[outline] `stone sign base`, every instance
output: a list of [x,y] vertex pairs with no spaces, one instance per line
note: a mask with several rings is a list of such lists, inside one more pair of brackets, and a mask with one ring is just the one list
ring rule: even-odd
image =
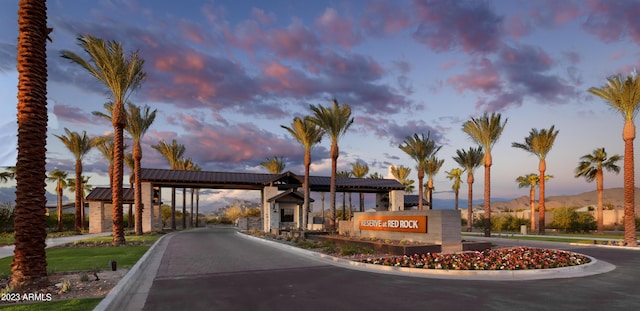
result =
[[394,211],[360,212],[354,213],[353,226],[350,235],[354,237],[360,237],[395,240],[440,245],[442,252],[450,253],[462,251],[460,211],[450,210],[410,210],[408,211]]

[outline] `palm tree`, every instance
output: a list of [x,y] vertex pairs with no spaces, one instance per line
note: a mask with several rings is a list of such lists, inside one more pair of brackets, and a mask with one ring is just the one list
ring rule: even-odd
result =
[[432,195],[434,186],[433,185],[433,178],[438,172],[441,168],[444,162],[444,159],[439,159],[435,157],[435,151],[427,160],[424,168],[426,173],[428,177],[428,182],[426,186],[427,190],[428,208],[430,211],[433,207],[433,200]]
[[347,104],[339,105],[338,101],[334,99],[331,107],[316,106],[312,105],[310,107],[314,114],[310,120],[324,130],[331,140],[330,156],[332,160],[332,165],[330,181],[330,227],[331,231],[335,231],[336,195],[336,184],[337,162],[339,152],[338,141],[346,132],[353,123],[354,119],[351,115],[351,109]]
[[463,170],[459,168],[455,168],[449,171],[445,171],[449,180],[453,180],[452,189],[454,191],[455,197],[455,209],[458,210],[459,208],[458,203],[460,186],[462,182],[461,179],[462,173],[463,175]]
[[400,165],[398,166],[393,165],[390,167],[390,171],[393,177],[399,182],[405,186],[405,193],[412,193],[414,187],[413,185],[414,181],[409,179],[408,178],[411,172],[411,168]]
[[144,60],[138,57],[138,51],[126,56],[120,43],[113,41],[106,42],[102,39],[91,36],[80,36],[78,40],[79,44],[91,58],[87,60],[70,51],[62,51],[62,57],[68,59],[84,68],[94,77],[109,89],[113,103],[112,123],[114,130],[114,156],[112,192],[113,224],[113,245],[117,246],[125,243],[123,223],[122,198],[124,149],[124,139],[123,134],[127,121],[124,104],[133,91],[139,88],[146,74],[142,71]]
[[373,172],[375,173],[369,174],[370,175],[366,178],[375,179],[383,179],[384,177],[377,172]]
[[295,117],[290,127],[282,125],[280,126],[288,131],[294,139],[302,145],[305,151],[304,156],[305,173],[303,183],[304,200],[303,205],[303,228],[306,228],[308,220],[306,216],[309,210],[310,198],[310,191],[309,182],[311,158],[311,150],[313,146],[319,143],[324,135],[324,131],[308,117],[303,118]]
[[16,164],[16,194],[14,224],[15,247],[10,285],[16,292],[32,286],[41,287],[48,284],[45,246],[46,234],[46,150],[47,128],[47,70],[46,41],[52,29],[47,28],[46,2],[37,0],[20,0],[18,12],[19,35],[17,44],[18,98],[17,109],[18,131],[18,152]]
[[[361,162],[357,162],[352,164],[352,168],[351,172],[354,177],[359,178],[363,178],[367,175],[369,171],[369,167],[366,163],[362,164]],[[364,211],[364,193],[360,192],[359,195],[359,211],[362,212]]]
[[272,158],[268,158],[264,161],[260,163],[263,167],[267,169],[271,174],[279,174],[283,172],[285,167],[284,159],[285,158],[276,156]]
[[146,105],[142,108],[130,103],[126,106],[128,107],[126,131],[130,134],[133,141],[133,153],[134,167],[133,174],[135,179],[134,194],[134,201],[136,214],[135,219],[135,233],[138,235],[142,235],[142,214],[143,210],[142,201],[142,192],[140,176],[142,155],[143,157],[141,144],[142,138],[155,120],[157,109],[151,111],[150,107]]
[[485,168],[484,179],[484,236],[489,237],[491,234],[491,227],[490,188],[490,169],[492,165],[492,161],[491,150],[501,135],[506,125],[507,119],[501,122],[501,113],[492,113],[491,115],[484,113],[482,117],[476,118],[472,118],[463,124],[463,131],[474,141],[484,149],[484,164]]
[[[85,226],[84,219],[85,221],[84,203],[84,199],[87,191],[91,191],[93,188],[93,186],[88,184],[90,176],[82,176],[80,180],[82,185],[83,186],[79,189],[81,194],[81,200],[80,205],[82,206],[80,214],[81,216],[81,226],[84,231]],[[69,178],[67,181],[67,185],[70,191],[74,192],[78,190],[75,178]]]
[[[184,153],[186,149],[184,145],[180,144],[174,139],[170,145],[163,140],[156,145],[150,146],[155,149],[167,159],[171,170],[175,170]],[[172,187],[171,202],[172,200],[171,223],[171,229],[176,231],[175,198],[175,187]]]
[[[199,189],[191,188],[190,193],[191,197],[190,210],[190,227],[194,227],[194,215],[193,210],[194,192],[195,192],[199,193]],[[192,164],[189,168],[189,170],[194,171],[201,171],[201,167],[197,164],[193,163]],[[199,194],[196,194],[196,228],[197,226],[197,213],[199,213]]]
[[47,181],[56,182],[57,204],[57,220],[58,222],[57,229],[60,233],[63,231],[62,214],[62,202],[63,192],[64,188],[67,188],[67,178],[68,174],[60,169],[55,169],[49,173],[49,178],[48,176]]
[[428,158],[440,150],[441,146],[435,147],[435,141],[431,140],[428,132],[426,138],[423,133],[419,136],[416,132],[413,136],[407,136],[399,148],[410,156],[417,163],[416,170],[417,168],[419,194],[418,203],[418,209],[423,210],[423,190],[426,162]]
[[473,194],[474,172],[483,162],[484,154],[481,147],[475,148],[471,147],[467,150],[461,149],[456,150],[456,156],[453,157],[454,161],[464,168],[467,173],[468,194],[467,223],[467,231],[472,231],[473,215],[472,207],[473,203]]
[[544,235],[545,233],[545,182],[544,178],[546,169],[546,156],[551,149],[557,136],[559,131],[554,129],[552,125],[549,130],[545,129],[539,130],[534,128],[530,132],[528,137],[525,137],[525,143],[512,142],[512,147],[522,149],[537,156],[539,159],[539,170],[540,174],[539,187],[539,224],[538,226],[539,234]]
[[[533,231],[535,230],[535,187],[539,184],[540,178],[539,174],[534,173],[526,175],[517,177],[516,181],[518,184],[519,188],[530,187],[530,230]],[[545,175],[545,181],[553,177],[552,175]]]
[[[76,180],[78,180],[82,183],[81,177],[83,168],[82,165],[82,161],[85,156],[98,142],[98,138],[90,138],[86,135],[86,131],[83,131],[81,135],[77,132],[73,132],[66,128],[65,127],[66,136],[58,135],[54,135],[59,139],[60,139],[67,148],[75,157],[76,162],[75,165]],[[83,228],[84,219],[82,217],[84,206],[81,205],[83,200],[82,191],[82,185],[81,185],[75,189],[75,230],[80,232]]]
[[624,192],[624,225],[625,229],[624,240],[627,246],[637,246],[635,218],[635,184],[634,159],[635,161],[633,142],[635,138],[635,128],[634,119],[640,107],[640,81],[635,70],[629,77],[624,78],[620,75],[608,78],[607,84],[599,88],[592,87],[587,91],[605,100],[607,104],[613,108],[621,114],[625,120],[623,131],[623,140],[625,144],[624,162],[623,166]]
[[604,148],[600,148],[595,150],[590,154],[582,156],[578,166],[575,170],[575,177],[577,178],[582,176],[589,182],[596,180],[597,196],[598,201],[597,212],[597,234],[604,234],[603,223],[603,169],[609,172],[615,172],[617,175],[620,171],[620,167],[616,165],[616,162],[620,160],[621,156],[616,154],[610,157],[609,158]]

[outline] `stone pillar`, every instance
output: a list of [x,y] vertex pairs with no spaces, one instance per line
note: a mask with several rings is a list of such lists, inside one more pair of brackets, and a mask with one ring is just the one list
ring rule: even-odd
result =
[[[279,217],[278,213],[277,206],[271,206],[272,204],[277,205],[275,202],[271,203],[267,200],[277,195],[278,191],[277,187],[266,186],[263,190],[263,232],[270,232],[272,228],[279,228]],[[275,219],[275,225],[273,224]]]
[[389,194],[389,203],[390,207],[389,210],[392,211],[399,211],[404,210],[404,191],[402,190],[391,190]]
[[104,220],[104,206],[103,202],[97,201],[89,201],[89,233],[100,233],[104,232],[103,224]]
[[147,182],[141,183],[142,201],[143,210],[142,211],[142,232],[150,232],[156,229],[154,225],[154,212],[152,201],[153,203],[153,188],[151,183]]
[[388,211],[390,206],[390,201],[389,194],[387,193],[376,193],[376,211]]

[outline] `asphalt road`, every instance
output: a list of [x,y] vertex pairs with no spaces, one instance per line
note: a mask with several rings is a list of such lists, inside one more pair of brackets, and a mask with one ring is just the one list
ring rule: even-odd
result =
[[[640,310],[640,252],[621,249],[553,244],[557,248],[570,249],[616,265],[616,269],[607,273],[579,278],[521,281],[483,281],[418,278],[346,269],[270,246],[260,242],[238,236],[234,228],[209,228],[178,233],[171,236],[146,299],[144,310],[373,310]],[[504,241],[505,244],[524,245],[528,242]]]

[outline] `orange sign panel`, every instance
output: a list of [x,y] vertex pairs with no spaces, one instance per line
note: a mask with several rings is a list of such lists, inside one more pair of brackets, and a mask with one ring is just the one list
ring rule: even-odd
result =
[[360,230],[367,230],[390,231],[400,232],[423,233],[427,233],[427,216],[364,216],[359,218],[359,221],[358,225]]

